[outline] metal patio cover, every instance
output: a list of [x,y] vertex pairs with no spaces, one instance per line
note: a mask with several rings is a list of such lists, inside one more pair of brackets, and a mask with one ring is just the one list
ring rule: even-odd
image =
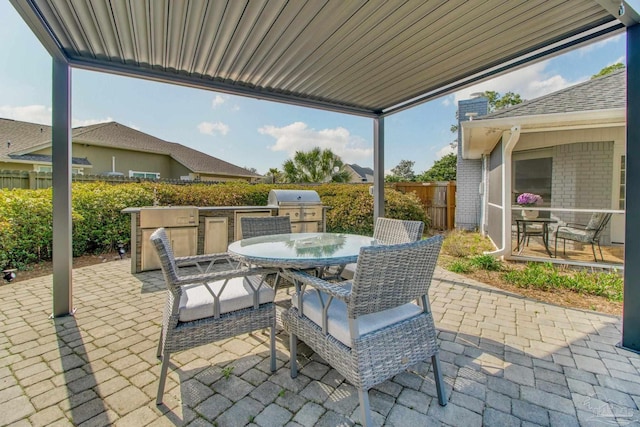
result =
[[308,1],[256,0],[10,0],[52,56],[76,68],[103,71],[218,91],[372,117],[381,117],[453,91],[463,85],[576,45],[623,29],[638,19],[633,10],[618,19],[619,0],[542,0],[408,1],[314,0]]

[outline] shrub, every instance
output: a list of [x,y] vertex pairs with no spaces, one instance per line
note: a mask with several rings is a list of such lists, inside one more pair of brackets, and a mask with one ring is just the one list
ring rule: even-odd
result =
[[153,204],[153,193],[138,184],[125,184],[113,185],[102,182],[94,183],[79,183],[73,184],[72,205],[75,215],[73,227],[73,253],[76,257],[88,252],[97,253],[116,249],[119,242],[127,246],[130,241],[130,217],[121,213],[124,208],[148,206]]
[[22,268],[26,264],[51,257],[52,249],[52,230],[53,226],[52,213],[52,189],[42,190],[28,190],[16,189],[14,190],[4,190],[0,199],[0,252],[0,262],[3,269],[8,266]]
[[[90,183],[74,183],[72,189],[73,241],[73,255],[78,256],[88,253],[97,253],[116,249],[119,242],[127,246],[130,242],[130,216],[120,213],[125,208],[159,205],[226,206],[263,206],[267,204],[269,190],[273,188],[310,189],[318,191],[323,204],[334,207],[327,212],[327,231],[373,234],[373,198],[369,195],[367,186],[329,184],[316,186],[251,184],[237,182],[209,185],[204,184],[180,185],[148,182],[111,185],[103,182]],[[52,189],[40,190],[0,190],[0,267],[4,268],[8,266],[22,268],[27,264],[52,258]],[[386,193],[387,203],[387,215],[395,218],[421,220],[428,224],[420,203],[414,195],[405,195],[389,189]]]
[[[369,235],[373,235],[373,198],[369,193],[368,186],[347,184],[326,184],[313,187],[320,196],[323,204],[331,207],[327,212],[327,231],[334,232],[342,232]],[[404,194],[389,188],[385,188],[385,217],[407,220],[419,220],[425,222],[425,228],[429,227],[430,222],[426,216],[419,200],[414,194]]]

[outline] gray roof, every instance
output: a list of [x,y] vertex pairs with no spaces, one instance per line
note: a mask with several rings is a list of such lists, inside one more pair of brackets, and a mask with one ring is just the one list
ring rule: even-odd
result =
[[354,1],[336,0],[192,1],[172,0],[144,1],[10,0],[23,18],[53,57],[76,68],[102,71],[253,97],[376,117],[455,91],[459,87],[552,53],[618,32],[640,20],[630,4],[623,16],[618,15],[619,2],[610,0],[482,1],[428,1],[418,0]]
[[238,166],[177,143],[168,142],[150,135],[131,128],[116,122],[110,122],[83,127],[73,128],[73,141],[79,141],[93,145],[107,146],[116,148],[170,155],[174,159],[196,173],[218,174],[235,176],[254,177],[262,177],[260,175]]
[[348,164],[353,170],[356,173],[362,178],[366,178],[366,175],[373,175],[374,172],[373,169],[366,167],[362,167],[356,164]]
[[[72,138],[75,143],[79,141],[92,145],[106,146],[115,148],[169,155],[189,169],[196,173],[215,174],[248,177],[259,177],[262,176],[222,160],[177,143],[168,142],[115,122],[109,122],[89,126],[73,128]],[[50,161],[38,155],[32,155],[30,151],[40,149],[51,144],[51,126],[0,118],[0,161],[25,160]],[[74,158],[74,164],[81,165],[86,159]],[[11,142],[7,149],[7,141]]]
[[517,105],[501,109],[493,113],[477,118],[477,120],[512,117],[597,110],[602,110],[626,107],[626,69],[621,69],[607,75],[593,79],[584,82],[544,96],[527,101]]

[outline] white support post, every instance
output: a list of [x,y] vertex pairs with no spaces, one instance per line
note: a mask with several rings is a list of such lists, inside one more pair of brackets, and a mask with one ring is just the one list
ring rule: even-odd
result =
[[71,112],[71,69],[67,63],[53,58],[52,83],[52,171],[53,193],[53,317],[72,314],[72,227],[71,204],[71,159],[72,155]]
[[374,225],[377,218],[385,216],[384,183],[384,117],[379,117],[374,119],[374,136],[373,140],[374,150],[374,187],[373,191],[374,201]]

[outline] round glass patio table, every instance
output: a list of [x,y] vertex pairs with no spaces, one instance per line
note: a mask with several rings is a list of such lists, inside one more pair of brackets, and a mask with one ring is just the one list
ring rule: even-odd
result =
[[268,267],[293,268],[302,269],[356,263],[361,247],[374,245],[378,242],[371,237],[340,233],[290,233],[248,238],[231,243],[228,248],[229,255],[245,263]]

